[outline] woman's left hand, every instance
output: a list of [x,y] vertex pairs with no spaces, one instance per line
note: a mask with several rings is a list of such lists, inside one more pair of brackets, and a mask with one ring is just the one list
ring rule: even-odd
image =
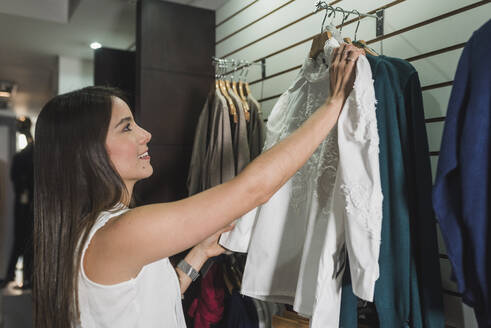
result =
[[222,233],[230,231],[234,228],[234,224],[229,226],[219,231],[207,238],[197,245],[195,247],[205,254],[207,258],[209,258],[217,256],[223,253],[225,249],[217,243]]

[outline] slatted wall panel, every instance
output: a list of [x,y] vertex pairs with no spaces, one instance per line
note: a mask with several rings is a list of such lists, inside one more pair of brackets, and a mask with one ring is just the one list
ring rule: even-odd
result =
[[[338,0],[328,3],[347,9],[356,9],[361,12],[374,13],[380,9],[385,8],[384,36],[375,37],[375,20],[371,18],[362,18],[357,38],[366,40],[375,50],[386,55],[406,59],[412,63],[418,71],[423,89],[423,96],[432,170],[435,175],[444,123],[452,82],[463,47],[473,32],[491,18],[491,1],[459,0]],[[260,101],[265,115],[269,114],[278,97],[285,91],[298,72],[310,48],[311,40],[319,31],[324,13],[313,13],[315,0],[230,0],[216,12],[216,56],[266,62],[266,77],[262,79],[260,66],[252,66],[248,77],[253,92]],[[455,284],[450,279],[451,271],[444,244],[439,235],[441,271],[442,275],[446,321],[449,326],[470,328],[477,327],[471,310],[463,304]],[[342,34],[353,39],[356,23],[349,19],[342,25]],[[334,25],[341,25],[341,14],[333,21]]]

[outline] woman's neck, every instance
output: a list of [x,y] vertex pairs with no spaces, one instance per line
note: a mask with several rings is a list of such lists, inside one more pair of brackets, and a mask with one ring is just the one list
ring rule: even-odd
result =
[[133,190],[135,182],[131,182],[125,181],[126,190],[127,192],[122,195],[121,203],[128,207],[129,207],[130,204],[132,199]]

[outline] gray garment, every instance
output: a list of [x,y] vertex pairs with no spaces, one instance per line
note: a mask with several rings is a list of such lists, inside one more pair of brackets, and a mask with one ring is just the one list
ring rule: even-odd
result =
[[257,312],[258,318],[258,328],[272,328],[272,317],[275,315],[282,315],[284,311],[284,306],[277,303],[267,302],[263,301],[253,298],[251,298],[255,306]]
[[232,137],[234,149],[234,154],[236,166],[236,175],[238,175],[242,170],[250,161],[250,156],[248,140],[247,133],[247,123],[245,117],[244,109],[240,97],[232,91],[229,93],[236,107],[237,111],[238,119],[238,123],[233,123],[233,120],[231,120],[231,124],[233,124],[232,133]]
[[235,175],[235,164],[233,151],[232,138],[227,104],[225,98],[220,93],[216,92],[208,97],[198,121],[193,147],[187,182],[189,196],[192,195],[232,179]]
[[248,95],[247,100],[250,110],[250,120],[248,123],[248,141],[250,153],[250,159],[252,160],[258,156],[262,152],[264,144],[265,136],[265,130],[263,117],[260,108],[260,104],[250,95]]

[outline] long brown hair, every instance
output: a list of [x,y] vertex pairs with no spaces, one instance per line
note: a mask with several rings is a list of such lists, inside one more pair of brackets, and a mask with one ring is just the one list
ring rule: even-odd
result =
[[55,97],[44,106],[37,120],[35,136],[34,157],[34,212],[35,216],[34,231],[34,273],[33,277],[34,321],[36,328],[69,328],[79,319],[78,296],[78,274],[80,267],[81,250],[77,245],[84,245],[90,230],[101,211],[112,208],[124,197],[130,196],[121,178],[111,163],[105,147],[105,142],[111,116],[113,97],[124,99],[123,95],[119,90],[105,87],[89,87]]

